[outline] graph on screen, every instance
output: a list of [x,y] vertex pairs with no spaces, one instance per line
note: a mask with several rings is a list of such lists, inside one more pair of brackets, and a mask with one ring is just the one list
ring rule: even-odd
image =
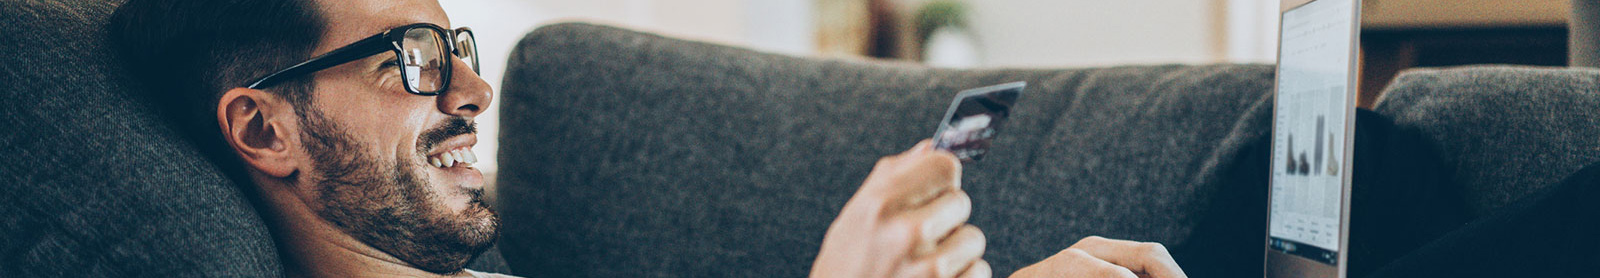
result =
[[1323,0],[1313,2],[1284,13],[1275,103],[1269,225],[1269,246],[1274,249],[1328,264],[1335,264],[1340,250],[1341,217],[1344,201],[1344,183],[1348,174],[1346,151],[1348,142],[1353,78],[1351,68],[1354,29],[1352,0]]

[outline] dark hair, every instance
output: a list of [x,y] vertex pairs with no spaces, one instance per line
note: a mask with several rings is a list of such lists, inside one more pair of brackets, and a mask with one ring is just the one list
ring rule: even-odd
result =
[[[308,59],[325,29],[325,24],[311,0],[128,0],[110,17],[108,32],[126,67],[152,93],[149,97],[166,107],[160,107],[217,163],[237,167],[234,159],[218,159],[231,156],[233,152],[221,138],[222,132],[215,121],[216,108],[222,94],[228,90]],[[288,100],[299,109],[309,103],[315,85],[309,76],[283,83],[268,90]]]

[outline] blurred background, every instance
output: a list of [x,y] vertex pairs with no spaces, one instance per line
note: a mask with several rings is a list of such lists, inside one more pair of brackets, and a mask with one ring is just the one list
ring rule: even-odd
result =
[[[846,59],[889,59],[919,62],[938,67],[965,68],[1071,68],[1137,64],[1274,63],[1281,0],[695,0],[440,0],[455,26],[470,26],[478,36],[484,78],[498,91],[511,47],[527,32],[546,24],[575,21],[613,25],[675,37],[738,46],[787,55],[835,57]],[[1560,66],[1567,65],[1569,0],[1363,0],[1363,64],[1360,106],[1370,108],[1380,91],[1399,71],[1413,67],[1433,67],[1485,63]],[[498,108],[480,117],[480,143],[475,149],[483,158],[479,168],[492,178],[497,168]]]

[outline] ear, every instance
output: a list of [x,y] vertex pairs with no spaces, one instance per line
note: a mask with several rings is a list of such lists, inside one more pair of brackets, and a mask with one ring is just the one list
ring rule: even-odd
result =
[[234,88],[224,93],[218,104],[217,111],[218,122],[227,142],[247,166],[266,175],[277,178],[285,178],[295,173],[300,167],[301,160],[296,157],[297,152],[291,147],[294,142],[292,135],[297,134],[293,108],[288,102],[274,94],[259,90],[244,88]]

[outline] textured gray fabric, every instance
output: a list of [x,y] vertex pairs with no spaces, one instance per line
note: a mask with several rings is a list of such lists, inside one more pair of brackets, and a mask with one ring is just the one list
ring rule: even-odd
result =
[[282,274],[267,228],[238,189],[156,113],[149,100],[142,99],[103,41],[105,20],[120,1],[58,1],[14,0],[0,2],[0,73],[0,89],[7,96],[0,103],[0,124],[7,132],[0,133],[0,151],[8,157],[0,163],[0,241],[0,277],[276,277]]
[[1456,169],[1454,175],[1463,187],[1462,191],[1471,211],[1480,215],[1558,182],[1584,166],[1600,160],[1600,108],[1600,70],[1589,69],[1481,66],[1447,69],[1422,69],[1405,72],[1389,87],[1375,110],[1394,119],[1397,127],[1418,129],[1441,147],[1444,163]]
[[482,272],[499,273],[510,273],[510,269],[500,252],[498,247],[493,247],[478,256],[465,267],[469,269]]
[[802,277],[808,271],[828,224],[862,181],[877,158],[901,151],[930,136],[951,97],[961,89],[1021,80],[1031,84],[988,158],[965,169],[964,186],[975,202],[971,222],[984,229],[990,240],[986,257],[1001,276],[1044,258],[1089,234],[1167,243],[1181,249],[1221,178],[1219,173],[1247,141],[1265,139],[1269,130],[1271,65],[1153,66],[1066,70],[949,70],[891,63],[787,57],[584,24],[559,24],[538,29],[523,39],[513,54],[503,88],[499,183],[506,236],[500,245],[515,274],[536,277]]

